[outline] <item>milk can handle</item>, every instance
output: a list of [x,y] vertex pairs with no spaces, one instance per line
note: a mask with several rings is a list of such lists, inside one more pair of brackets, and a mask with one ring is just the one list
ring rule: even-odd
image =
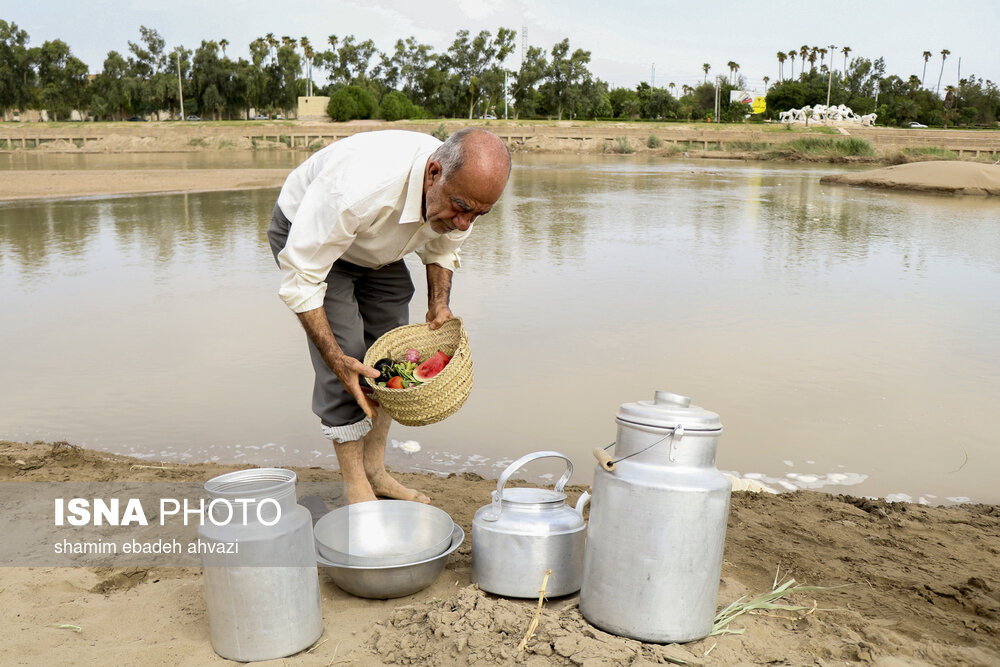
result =
[[541,451],[527,454],[512,462],[503,472],[498,480],[497,489],[492,495],[492,504],[491,511],[484,518],[493,522],[500,518],[504,486],[511,476],[526,464],[537,459],[552,457],[563,459],[566,463],[566,469],[554,486],[555,492],[562,492],[573,472],[573,465],[571,460],[561,453],[554,451]]

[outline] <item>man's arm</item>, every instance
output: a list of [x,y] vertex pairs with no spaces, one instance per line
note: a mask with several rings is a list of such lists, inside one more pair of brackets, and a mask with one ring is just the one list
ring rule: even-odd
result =
[[327,319],[325,309],[321,307],[296,314],[309,337],[319,350],[330,369],[335,373],[344,387],[355,399],[365,412],[368,417],[374,419],[376,404],[362,392],[359,375],[363,375],[374,378],[380,375],[378,371],[345,354],[337,342]]
[[440,327],[446,321],[454,317],[449,305],[452,276],[452,271],[434,263],[426,264],[426,274],[428,290],[428,311],[425,320],[430,323],[430,329],[434,330]]

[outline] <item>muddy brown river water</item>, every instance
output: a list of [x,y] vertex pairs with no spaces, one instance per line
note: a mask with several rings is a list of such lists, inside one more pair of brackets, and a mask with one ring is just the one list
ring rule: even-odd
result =
[[[1000,399],[1000,200],[911,194],[819,185],[819,177],[844,168],[721,161],[655,160],[629,156],[518,156],[510,187],[494,212],[478,221],[455,280],[452,308],[466,320],[476,366],[475,386],[466,407],[443,423],[424,428],[393,427],[390,466],[446,473],[472,470],[494,478],[509,461],[529,451],[555,448],[575,460],[577,483],[590,481],[593,448],[613,442],[618,404],[652,397],[656,388],[686,395],[723,417],[718,466],[780,489],[805,488],[931,502],[1000,502],[1000,441],[995,424]],[[158,461],[244,461],[262,465],[336,465],[309,407],[311,374],[299,325],[276,296],[279,276],[263,236],[277,191],[258,191],[0,203],[0,439],[59,440]],[[288,155],[184,156],[0,156],[0,181],[4,169],[291,167]],[[550,464],[527,471],[545,480],[560,472]],[[416,298],[411,320],[423,320],[424,301]],[[423,269],[412,263],[420,296]]]

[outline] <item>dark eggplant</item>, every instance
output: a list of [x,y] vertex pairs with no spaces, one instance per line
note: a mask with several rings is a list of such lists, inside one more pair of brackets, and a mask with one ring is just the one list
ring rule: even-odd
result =
[[375,382],[388,382],[392,375],[391,371],[395,361],[388,358],[384,358],[377,361],[372,365],[374,369],[380,372],[381,375],[375,379]]

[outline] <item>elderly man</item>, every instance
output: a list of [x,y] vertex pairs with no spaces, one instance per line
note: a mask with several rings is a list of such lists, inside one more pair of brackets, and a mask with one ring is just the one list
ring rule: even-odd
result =
[[511,164],[509,151],[501,139],[488,131],[471,128],[456,132],[443,143],[427,134],[401,131],[366,132],[338,141],[313,155],[289,175],[279,195],[268,232],[271,249],[283,273],[279,295],[299,319],[306,332],[315,376],[312,411],[320,418],[325,436],[333,442],[351,504],[383,497],[428,502],[426,495],[403,486],[386,472],[383,461],[391,418],[361,390],[361,376],[377,377],[380,373],[361,362],[367,349],[381,334],[408,322],[408,304],[415,290],[402,257],[415,251],[425,265],[428,290],[427,320],[433,330],[454,316],[449,307],[452,273],[460,265],[458,252],[478,216],[488,213],[506,186]]

